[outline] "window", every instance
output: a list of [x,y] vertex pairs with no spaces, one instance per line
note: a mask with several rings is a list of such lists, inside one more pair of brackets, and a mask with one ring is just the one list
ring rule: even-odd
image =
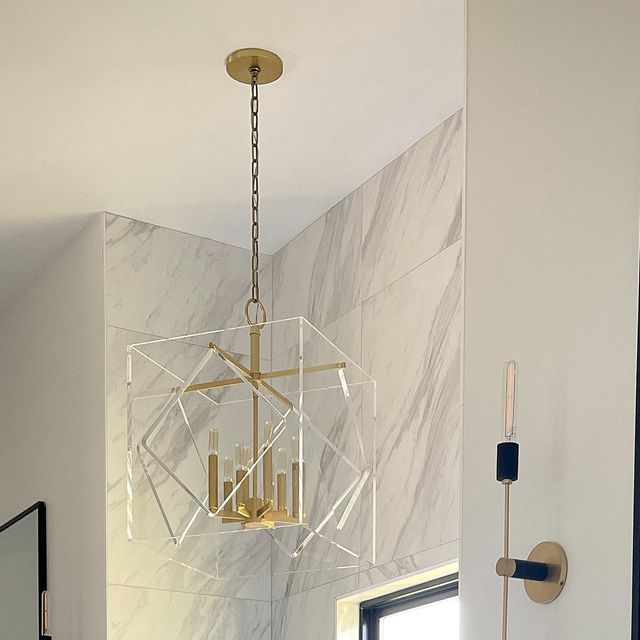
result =
[[414,639],[437,640],[459,640],[459,630],[458,575],[456,574],[364,602],[360,605],[360,640],[410,640]]

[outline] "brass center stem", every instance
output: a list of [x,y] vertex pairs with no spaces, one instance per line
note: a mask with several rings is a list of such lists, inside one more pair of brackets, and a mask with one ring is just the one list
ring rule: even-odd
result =
[[[259,377],[260,371],[260,341],[261,325],[252,325],[250,329],[250,369],[252,376]],[[253,455],[254,464],[258,458],[259,444],[259,396],[255,391],[252,395],[252,419],[253,433],[252,437]],[[256,466],[252,473],[252,494],[254,498],[258,498],[258,475]],[[254,380],[253,387],[258,388],[258,382]]]

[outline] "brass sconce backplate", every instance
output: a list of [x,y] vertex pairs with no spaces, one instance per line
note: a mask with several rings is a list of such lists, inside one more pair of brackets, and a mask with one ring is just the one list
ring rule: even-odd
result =
[[545,541],[535,546],[528,557],[528,561],[543,563],[549,565],[549,577],[544,581],[524,580],[525,591],[530,599],[536,603],[547,604],[555,600],[561,593],[566,583],[568,567],[567,556],[562,546],[558,543]]
[[252,69],[258,69],[257,84],[267,84],[275,81],[283,74],[283,63],[281,58],[276,54],[268,50],[256,48],[245,48],[233,52],[227,56],[226,63],[226,68],[229,76],[238,81],[247,84],[251,84],[252,80]]

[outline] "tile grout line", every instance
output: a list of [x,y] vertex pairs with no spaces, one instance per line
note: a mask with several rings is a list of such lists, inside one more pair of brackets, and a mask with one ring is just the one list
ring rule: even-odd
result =
[[462,235],[445,247],[439,250],[438,252],[427,258],[398,277],[367,297],[362,299],[361,304],[369,301],[381,293],[407,276],[442,254],[443,253],[462,241]]
[[[357,577],[359,583],[360,574],[365,574],[370,571],[378,571],[388,566],[393,565],[397,566],[397,564],[420,555],[455,543],[459,543],[460,540],[459,535],[457,538],[422,549],[410,554],[391,560],[380,565],[376,565],[353,574],[350,576],[345,576],[329,582],[302,590],[274,601],[273,603],[280,603],[285,600],[317,590],[325,588],[343,580],[346,580],[351,577]],[[417,567],[407,572],[403,572],[399,567],[396,575],[389,578],[385,578],[384,583],[389,580],[400,579],[416,571],[420,571],[428,569],[428,567]],[[354,591],[350,591],[345,593],[346,596]],[[335,597],[342,598],[342,594]],[[358,589],[360,588],[360,584],[358,584]]]
[[109,582],[107,586],[113,587],[151,591],[172,594],[174,593],[188,596],[212,598],[232,600],[238,600],[244,602],[252,602],[250,603],[261,602],[270,605],[272,601],[253,598],[244,598],[236,596],[213,594],[164,588],[125,584],[123,583]]

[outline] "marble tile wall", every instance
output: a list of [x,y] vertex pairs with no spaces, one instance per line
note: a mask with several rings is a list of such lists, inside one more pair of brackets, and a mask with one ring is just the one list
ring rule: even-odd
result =
[[149,589],[118,585],[110,585],[108,590],[109,606],[109,639],[114,640],[139,640],[143,639],[166,640],[209,640],[225,638],[244,640],[271,640],[270,603],[224,597],[215,597],[167,590]]
[[[106,259],[107,325],[165,337],[180,335],[210,329],[244,325],[243,306],[249,295],[250,255],[248,251],[234,246],[122,217],[106,214]],[[271,302],[271,260],[269,256],[262,256],[260,280],[262,299]]]
[[378,477],[376,564],[389,570],[362,567],[357,571],[317,575],[273,570],[273,640],[293,640],[310,636],[303,629],[305,620],[314,627],[317,638],[333,638],[335,597],[368,583],[419,569],[441,548],[450,556],[458,538],[461,407],[462,267],[462,194],[463,168],[462,115],[460,110],[323,216],[273,256],[273,306],[275,319],[303,314],[378,381],[377,441]]
[[[126,532],[126,414],[125,345],[154,338],[243,325],[243,304],[248,295],[250,256],[247,250],[106,213],[105,249],[107,314],[108,548],[108,602],[109,634],[110,640],[130,640],[149,637],[170,640],[229,637],[237,640],[270,638],[270,543],[248,549],[244,560],[262,567],[260,577],[249,582],[243,579],[214,579],[204,571],[195,571],[171,559],[174,554],[169,543],[129,543]],[[271,307],[271,258],[262,259],[261,292],[267,307]],[[206,539],[200,538],[197,569],[215,566],[215,546],[207,548]]]
[[338,620],[336,625],[336,606],[339,598],[359,592],[365,592],[375,587],[388,584],[405,577],[421,573],[427,567],[431,568],[451,563],[458,559],[458,548],[457,539],[419,553],[394,561],[361,571],[356,575],[340,578],[322,585],[314,587],[274,601],[272,605],[272,640],[286,639],[287,640],[336,640],[336,627],[338,631],[338,640],[345,638],[354,639],[359,637],[356,620]]

